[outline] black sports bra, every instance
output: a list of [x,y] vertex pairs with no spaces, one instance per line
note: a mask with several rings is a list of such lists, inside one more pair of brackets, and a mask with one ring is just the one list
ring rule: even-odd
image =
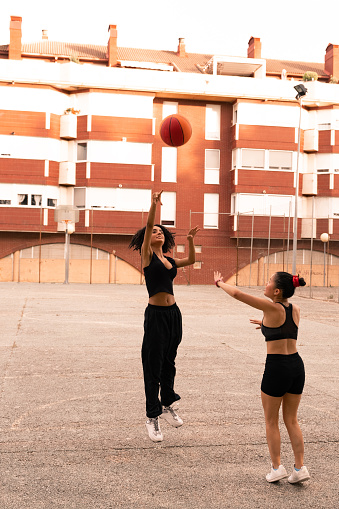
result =
[[150,297],[160,292],[165,292],[172,295],[174,294],[173,289],[173,280],[177,274],[177,268],[174,259],[169,257],[165,257],[171,264],[172,266],[169,270],[164,264],[157,256],[153,251],[152,259],[147,267],[144,267],[144,271],[146,286]]
[[267,327],[262,324],[260,329],[265,337],[265,341],[271,341],[289,338],[297,340],[298,332],[298,328],[293,319],[292,312],[292,303],[286,308],[282,303],[278,302],[283,306],[285,310],[286,316],[285,322],[279,327]]

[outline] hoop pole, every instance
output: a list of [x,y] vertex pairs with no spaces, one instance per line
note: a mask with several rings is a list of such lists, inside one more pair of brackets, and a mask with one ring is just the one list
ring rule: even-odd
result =
[[311,229],[311,233],[310,258],[310,298],[312,298],[312,273],[313,267],[312,267],[313,247],[313,233],[314,213],[314,196],[312,196],[312,210]]
[[285,271],[285,253],[284,255],[285,247],[285,236],[286,228],[285,221],[286,217],[284,212],[283,230],[283,247],[282,251],[283,263],[283,271]]
[[302,105],[302,97],[300,97],[300,112],[299,117],[298,140],[297,161],[297,165],[295,175],[295,206],[294,210],[293,233],[293,244],[292,267],[292,274],[296,274],[297,252],[298,228],[298,205],[299,183],[299,164],[300,154],[301,132],[301,127]]
[[66,222],[65,237],[65,279],[64,284],[69,284],[69,243],[68,224],[68,220],[64,220],[65,224]]
[[288,228],[288,232],[287,249],[287,257],[286,264],[287,266],[286,271],[288,272],[289,253],[290,237],[290,227],[291,209],[291,200],[289,203],[289,211]]
[[238,277],[239,259],[239,211],[237,214],[237,235],[236,254],[236,286],[238,286]]
[[92,207],[91,214],[91,228],[90,245],[90,284],[92,284],[92,256],[93,238],[93,209]]
[[41,283],[41,251],[42,233],[42,207],[40,207],[40,222],[39,241],[39,258],[38,277],[38,282]]
[[253,247],[253,241],[254,223],[254,210],[253,208],[252,218],[252,222],[251,237],[250,254],[250,264],[249,281],[249,288],[251,285],[251,273],[252,265]]
[[272,206],[270,206],[269,226],[268,244],[267,259],[267,281],[269,281],[269,276],[270,258],[270,250],[271,232],[271,218]]
[[[141,286],[143,282],[142,277],[143,279],[143,263],[142,256],[140,256],[140,284]],[[142,208],[141,221],[141,228],[143,228],[144,222],[144,211]],[[116,260],[115,262],[115,268],[116,266]]]
[[[329,287],[329,279],[330,261],[330,250],[329,252],[330,244],[330,236],[329,234],[327,245],[327,287]],[[330,232],[330,218],[328,214],[328,226],[327,231]]]

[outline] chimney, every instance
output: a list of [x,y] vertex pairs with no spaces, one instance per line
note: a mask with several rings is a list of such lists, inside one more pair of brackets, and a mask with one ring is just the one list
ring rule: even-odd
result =
[[46,30],[42,30],[42,39],[44,40],[48,40],[48,31]]
[[256,38],[252,37],[251,38],[248,43],[247,57],[250,58],[256,58],[260,59],[261,57],[261,43],[260,38]]
[[339,46],[337,45],[329,44],[326,49],[325,60],[325,71],[329,73],[329,75],[334,77],[339,78]]
[[21,32],[22,17],[15,16],[11,16],[10,27],[10,41],[8,53],[8,58],[15,60],[21,60],[21,44],[22,30]]
[[117,26],[115,25],[109,25],[108,32],[109,30],[108,51],[108,67],[112,67],[117,65]]
[[185,43],[185,39],[183,38],[179,38],[179,41],[177,55],[180,57],[186,57]]

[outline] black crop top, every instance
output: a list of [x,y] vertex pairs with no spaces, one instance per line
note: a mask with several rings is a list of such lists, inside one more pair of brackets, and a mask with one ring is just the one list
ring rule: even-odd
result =
[[172,265],[171,269],[168,269],[164,264],[157,256],[153,251],[152,258],[150,264],[146,267],[144,267],[144,272],[146,284],[147,289],[150,297],[160,292],[165,292],[174,295],[173,288],[173,280],[177,274],[177,268],[174,260],[169,257],[165,257]]
[[271,341],[289,338],[297,340],[298,328],[293,319],[292,314],[292,303],[286,308],[282,303],[278,303],[283,306],[285,310],[286,316],[285,322],[279,327],[267,327],[262,324],[260,329],[265,337],[265,341]]

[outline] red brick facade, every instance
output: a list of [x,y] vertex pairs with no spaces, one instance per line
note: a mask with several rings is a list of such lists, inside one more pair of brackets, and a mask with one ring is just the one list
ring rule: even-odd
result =
[[[176,244],[187,246],[186,234],[190,228],[198,224],[201,229],[195,241],[202,251],[196,254],[201,266],[181,271],[176,281],[182,284],[210,284],[214,268],[222,268],[226,280],[249,263],[250,241],[253,229],[253,261],[268,255],[268,242],[270,254],[286,250],[286,245],[293,235],[293,218],[286,215],[286,202],[294,200],[298,126],[295,119],[300,106],[293,95],[281,99],[281,88],[276,93],[276,99],[264,100],[250,87],[255,77],[240,77],[239,86],[248,83],[244,99],[238,97],[228,76],[211,75],[208,62],[196,64],[189,71],[177,72],[178,60],[164,64],[156,59],[152,64],[165,66],[162,70],[147,69],[147,62],[136,62],[134,71],[129,62],[123,70],[123,59],[118,57],[116,25],[109,25],[109,40],[106,54],[93,63],[99,64],[104,60],[110,74],[103,75],[103,83],[84,83],[74,78],[86,71],[86,66],[55,63],[63,79],[57,87],[54,76],[47,84],[38,79],[31,86],[24,81],[17,83],[8,78],[0,87],[12,103],[0,102],[0,135],[4,149],[0,156],[0,229],[2,236],[0,243],[0,259],[27,247],[64,242],[64,236],[55,220],[55,204],[73,204],[73,188],[84,188],[90,193],[123,190],[156,191],[176,193],[175,222]],[[299,197],[303,209],[298,216],[298,249],[310,250],[310,240],[306,230],[312,194],[324,203],[328,199],[334,208],[317,216],[313,249],[321,252],[324,246],[319,239],[320,233],[330,232],[330,252],[339,256],[339,210],[335,209],[339,193],[339,167],[335,158],[339,151],[338,117],[328,128],[315,126],[318,145],[304,151],[304,129],[301,129],[300,150],[303,157],[299,171]],[[145,224],[147,212],[110,208],[99,201],[91,208],[81,209],[71,243],[94,247],[112,253],[140,271],[140,256],[128,249],[132,235]],[[188,119],[192,127],[192,137],[188,143],[177,149],[177,168],[175,181],[162,181],[162,149],[166,146],[158,135],[164,112],[164,102],[177,105],[177,113]],[[21,18],[11,17],[9,60],[22,59],[21,34]],[[204,227],[204,195],[215,195],[219,198],[217,227]],[[142,159],[135,162],[121,160],[116,155],[122,142],[150,149],[150,157],[136,153]],[[211,106],[220,107],[220,136],[206,136],[207,110]],[[265,164],[260,167],[241,165],[242,153],[255,149],[265,152]],[[77,111],[75,134],[61,136],[60,128],[67,113],[71,114],[78,102],[83,106]],[[114,111],[118,101],[130,96],[144,102],[142,112]],[[291,167],[271,167],[267,161],[271,150],[291,154]],[[315,100],[310,106],[304,105],[303,113],[324,112],[330,116],[339,105],[317,106]],[[206,151],[212,150],[220,151],[220,168],[205,168]],[[252,37],[249,42],[248,59],[261,59],[261,41]],[[105,145],[107,161],[104,157],[91,158],[91,143]],[[332,46],[327,53],[327,71],[335,69],[337,60],[336,47]],[[314,173],[317,189],[307,193],[302,190],[308,173]],[[175,55],[184,65],[190,59],[182,39]],[[265,114],[272,105],[282,109],[281,126],[277,117],[266,120]],[[198,77],[194,84],[198,92],[178,88],[196,72]],[[207,92],[220,77],[223,87],[230,87],[229,97],[216,86],[214,93]],[[220,179],[206,184],[206,170],[217,170]],[[89,157],[77,157],[78,142],[88,146]],[[328,167],[318,168],[314,162],[317,155],[326,156]],[[57,106],[49,98],[39,101],[39,92],[57,95]],[[234,120],[237,106],[242,106],[245,120]],[[101,103],[92,108],[91,95],[102,94]],[[15,109],[14,94],[21,98],[20,109]],[[274,202],[278,206],[274,213],[266,212],[266,195],[268,211]],[[249,205],[239,213],[239,199]],[[283,212],[279,210],[279,197],[285,200]],[[114,107],[105,112],[106,105],[115,100]],[[23,104],[26,93],[35,98]],[[45,201],[41,206],[36,202],[42,194]],[[258,107],[259,115],[252,113],[251,106]],[[135,72],[135,80],[128,81],[131,72]],[[249,213],[257,205],[259,212]],[[27,202],[21,201],[27,193]]]

